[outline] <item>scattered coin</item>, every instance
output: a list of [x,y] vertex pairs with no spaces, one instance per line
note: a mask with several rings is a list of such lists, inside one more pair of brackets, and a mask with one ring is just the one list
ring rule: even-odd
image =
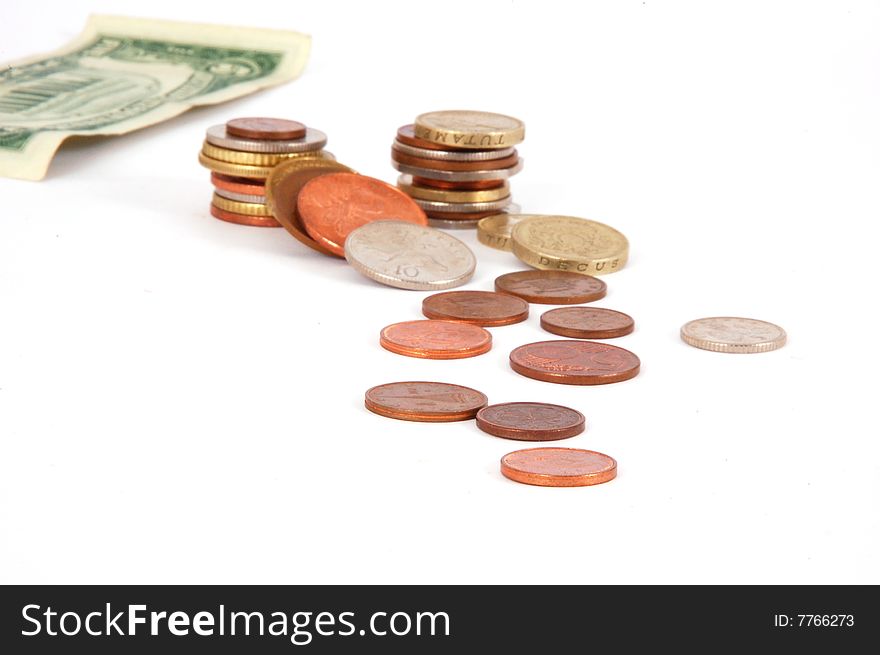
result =
[[399,221],[381,221],[368,223],[352,231],[345,240],[344,251],[347,261],[360,273],[383,284],[399,288],[417,290],[442,290],[462,285],[472,277],[477,262],[471,250],[461,241],[436,229]]
[[681,338],[688,344],[697,348],[718,352],[733,353],[756,353],[772,351],[782,347],[786,343],[787,335],[781,327],[765,321],[755,319],[734,317],[713,317],[693,320],[685,324],[681,329]]
[[[495,285],[496,291],[517,296],[531,303],[560,305],[577,304],[591,302],[602,298],[606,295],[607,287],[605,282],[592,276],[564,271],[540,270],[528,270],[509,273],[496,278]],[[525,215],[512,215],[508,217],[515,221]],[[478,229],[482,228],[482,223]]]
[[282,227],[272,216],[261,216],[240,214],[224,210],[212,204],[210,208],[210,212],[214,217],[227,222],[258,227]]
[[523,141],[525,133],[524,124],[518,119],[505,115],[488,112],[464,110],[449,110],[424,113],[416,118],[414,124],[414,133],[417,138],[451,147],[481,149],[506,147],[515,145]]
[[617,464],[614,459],[604,454],[593,451],[567,448],[546,447],[515,451],[504,456],[501,460],[501,471],[504,476],[517,482],[538,486],[561,487],[588,486],[608,482],[617,476]]
[[417,320],[393,324],[383,328],[380,334],[380,345],[387,350],[406,356],[427,359],[458,359],[476,356],[489,351],[493,342],[489,332],[478,326],[460,322],[448,321]]
[[477,232],[478,240],[483,244],[498,250],[511,251],[510,235],[514,225],[529,215],[509,213],[501,213],[499,214],[493,214],[483,218],[477,224]]
[[458,385],[435,382],[414,381],[390,383],[371,388],[365,394],[365,405],[367,409],[383,416],[404,420],[427,422],[461,421],[474,418],[477,412],[488,403],[487,397],[482,393],[471,388]]
[[274,118],[252,117],[230,119],[226,124],[226,130],[230,135],[243,138],[262,140],[283,140],[300,139],[306,135],[306,126],[296,121]]
[[424,211],[408,196],[396,188],[378,179],[351,173],[332,173],[312,179],[302,187],[297,200],[297,212],[308,234],[330,251],[344,257],[344,242],[347,235],[356,228],[371,221],[386,219],[396,219],[426,226],[427,220]]
[[634,329],[634,321],[630,316],[624,313],[604,308],[588,307],[564,307],[547,311],[540,318],[541,327],[547,331],[564,337],[587,339],[606,339],[620,337],[631,333]]
[[585,428],[585,416],[578,411],[561,405],[536,402],[512,402],[487,406],[480,410],[476,417],[477,426],[487,433],[504,438],[528,441],[550,441],[570,438],[583,432]]
[[239,151],[261,153],[308,152],[322,149],[327,144],[327,136],[322,132],[313,128],[307,128],[305,136],[299,139],[289,140],[267,140],[245,139],[232,136],[228,133],[225,125],[215,125],[206,130],[206,141],[213,145]]
[[595,385],[619,382],[633,378],[640,372],[640,359],[628,350],[607,344],[588,341],[554,340],[527,344],[514,349],[510,354],[510,366],[516,372],[524,376],[543,381],[571,385]]
[[501,326],[522,322],[528,317],[529,309],[528,303],[513,296],[486,291],[461,291],[443,292],[426,297],[422,304],[422,313],[430,319],[460,321],[482,326]]
[[569,216],[548,216],[535,216],[520,222],[513,228],[511,237],[513,253],[526,264],[538,269],[563,270],[594,275],[611,273],[620,270],[627,262],[629,245],[625,236],[610,226],[595,221]]

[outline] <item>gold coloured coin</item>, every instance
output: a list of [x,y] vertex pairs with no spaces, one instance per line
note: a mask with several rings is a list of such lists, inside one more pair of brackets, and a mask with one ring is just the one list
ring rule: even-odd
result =
[[511,238],[511,232],[514,226],[521,221],[537,215],[524,214],[502,213],[480,219],[477,224],[477,237],[480,242],[495,249],[506,251],[512,251]]
[[225,211],[253,216],[273,216],[268,207],[264,204],[241,202],[228,199],[221,196],[215,192],[212,199],[212,204],[216,207]]
[[413,198],[430,201],[449,203],[470,203],[491,202],[503,199],[510,195],[509,183],[504,179],[502,186],[496,188],[480,190],[449,190],[421,186],[412,184],[412,175],[401,175],[398,179],[398,187]]
[[522,121],[513,117],[489,112],[462,110],[449,110],[426,113],[419,115],[414,122],[414,133],[417,138],[456,148],[479,149],[505,148],[523,142],[525,134],[525,127]]
[[564,270],[591,275],[600,275],[615,272],[622,269],[628,259],[629,242],[624,235],[610,226],[591,220],[569,216],[538,215],[530,217],[516,224],[511,231],[512,252],[522,261],[535,268],[546,270]]
[[208,157],[229,163],[253,166],[273,166],[288,159],[307,158],[325,158],[322,150],[299,152],[273,153],[259,153],[234,150],[217,146],[205,141],[201,152]]

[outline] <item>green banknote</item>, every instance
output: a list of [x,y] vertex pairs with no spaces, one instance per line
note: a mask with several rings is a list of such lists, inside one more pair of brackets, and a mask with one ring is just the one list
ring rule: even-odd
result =
[[5,65],[0,70],[0,176],[36,180],[44,178],[55,151],[68,135],[118,135],[169,119],[194,106],[226,101],[297,77],[307,61],[311,37],[297,32],[195,24],[106,16],[92,16],[80,37],[58,51]]

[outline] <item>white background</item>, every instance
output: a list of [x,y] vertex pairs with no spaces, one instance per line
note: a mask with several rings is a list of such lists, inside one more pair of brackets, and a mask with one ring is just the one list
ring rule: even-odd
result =
[[[300,80],[241,100],[197,110],[132,135],[66,144],[40,183],[0,179],[0,577],[5,582],[178,583],[503,582],[880,583],[880,431],[877,426],[877,223],[880,218],[880,5],[866,2],[441,2],[425,3],[245,2],[7,2],[0,25],[0,61],[58,48],[78,33],[91,11],[299,30],[313,35],[313,52]],[[419,318],[423,294],[378,286],[339,261],[310,252],[283,231],[234,226],[209,217],[209,174],[195,160],[206,127],[240,115],[288,116],[327,132],[336,158],[364,173],[394,182],[388,151],[396,129],[422,111],[467,107],[512,114],[526,121],[525,170],[511,181],[515,198],[527,212],[581,215],[612,224],[632,241],[627,269],[607,277],[609,296],[596,304],[632,314],[638,330],[613,342],[639,354],[644,368],[634,381],[600,387],[569,387],[520,378],[506,364],[512,347],[549,336],[538,328],[539,304],[525,324],[493,329],[494,350],[467,361],[422,361],[381,350],[377,332],[388,323]],[[533,400],[573,405],[588,416],[587,432],[560,445],[600,450],[619,460],[619,477],[608,485],[552,490],[516,484],[499,475],[499,457],[526,444],[490,437],[470,423],[420,424],[382,418],[362,408],[363,391],[376,384],[409,379],[449,381],[479,388],[494,402]],[[789,332],[789,345],[774,353],[736,356],[696,350],[679,341],[678,328],[691,318],[737,314],[776,322]],[[482,247],[471,232],[458,232],[479,257],[471,289],[491,289],[495,276],[524,267],[511,255]]]

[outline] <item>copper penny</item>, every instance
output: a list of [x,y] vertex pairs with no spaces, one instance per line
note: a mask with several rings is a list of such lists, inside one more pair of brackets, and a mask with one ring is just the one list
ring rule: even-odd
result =
[[235,213],[218,208],[212,204],[210,208],[210,212],[214,217],[227,222],[258,227],[282,227],[274,218],[266,216],[255,216]]
[[588,339],[606,339],[620,337],[631,333],[634,329],[634,321],[630,316],[624,313],[609,309],[590,307],[563,307],[545,312],[540,319],[541,327],[551,333],[566,337]]
[[422,158],[405,154],[392,148],[392,160],[405,165],[434,170],[449,171],[485,171],[509,168],[517,164],[519,160],[516,151],[507,157],[484,161],[451,161]]
[[412,182],[417,185],[440,189],[451,190],[483,190],[499,188],[503,186],[508,182],[504,179],[486,180],[481,180],[462,182],[455,182],[419,177],[413,177]]
[[229,135],[244,138],[262,140],[290,140],[303,138],[306,134],[306,126],[296,121],[273,118],[251,117],[232,119],[226,123],[226,130]]
[[316,251],[326,255],[339,256],[312,238],[306,231],[297,213],[297,200],[299,193],[305,184],[314,178],[331,173],[342,172],[353,173],[352,169],[337,162],[328,160],[308,160],[302,159],[283,162],[274,168],[266,181],[266,203],[280,224],[301,243]]
[[391,383],[377,386],[370,389],[365,393],[365,405],[367,409],[383,416],[404,420],[427,422],[443,422],[473,419],[481,408],[488,404],[487,396],[477,390],[459,385],[435,382],[413,381]]
[[387,326],[380,332],[380,344],[389,351],[406,356],[430,359],[458,359],[476,356],[490,351],[492,343],[492,336],[487,330],[475,325],[459,322],[436,320],[418,320],[398,323]]
[[265,195],[265,185],[264,180],[234,177],[211,172],[211,182],[216,188],[235,193],[249,195],[256,195],[260,196]]
[[487,433],[504,438],[528,441],[550,441],[570,438],[583,432],[585,428],[585,416],[576,410],[560,405],[536,402],[512,402],[487,406],[479,411],[476,417],[477,426]]
[[587,341],[554,340],[527,344],[514,349],[509,356],[511,369],[522,375],[547,382],[575,385],[593,385],[615,383],[633,378],[639,373],[640,361],[636,355],[625,349],[602,343]]
[[430,319],[458,321],[483,326],[503,326],[523,321],[528,317],[529,309],[528,303],[513,296],[486,291],[453,291],[434,294],[425,298],[422,304],[422,313]]
[[509,273],[498,277],[495,281],[496,291],[517,296],[531,303],[546,304],[575,304],[591,302],[603,298],[606,294],[607,288],[606,283],[595,277],[567,271],[541,270],[528,270]]
[[415,136],[414,127],[413,123],[399,127],[397,133],[397,139],[406,145],[433,150],[444,151],[466,151],[466,149],[456,148],[421,139]]
[[561,487],[589,486],[608,482],[617,476],[617,462],[609,456],[593,451],[569,448],[547,447],[521,450],[506,454],[501,460],[501,473],[506,477],[517,482],[538,486]]
[[354,229],[372,221],[393,219],[427,226],[427,218],[423,210],[407,195],[395,187],[377,179],[352,173],[333,173],[312,179],[303,186],[297,198],[297,212],[308,234],[324,247],[340,257],[344,256],[344,242],[347,235]]

